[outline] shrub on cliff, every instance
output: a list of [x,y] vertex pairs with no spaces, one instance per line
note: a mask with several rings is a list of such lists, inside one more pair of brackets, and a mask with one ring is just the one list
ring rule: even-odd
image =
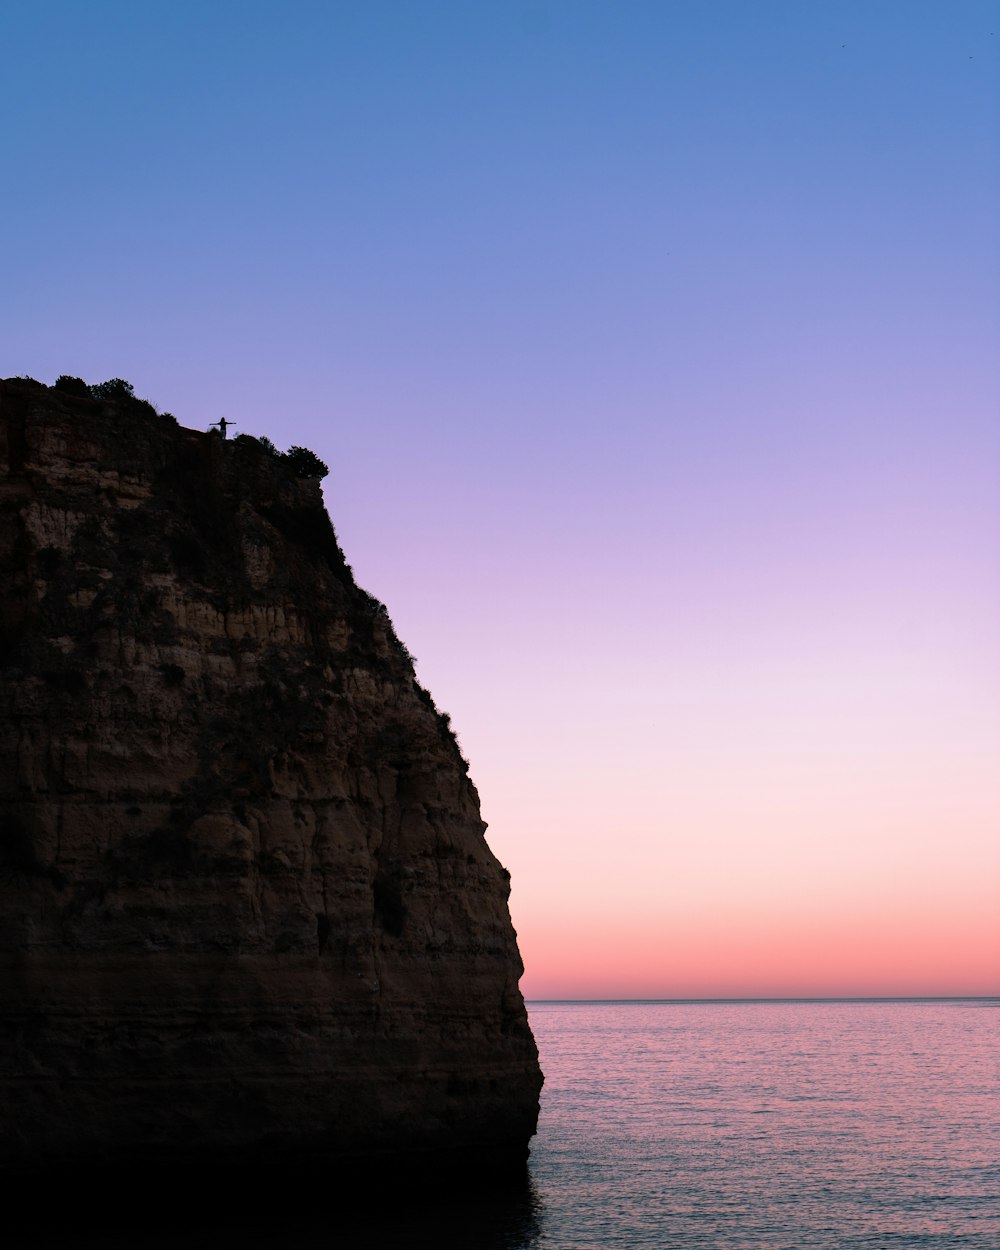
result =
[[[94,399],[117,402],[135,415],[160,416],[156,408],[150,401],[136,396],[132,384],[122,378],[113,378],[101,383],[92,385],[88,389]],[[170,414],[166,414],[169,420],[175,420]]]
[[67,375],[59,375],[54,385],[54,389],[70,395],[78,397],[91,398],[91,389],[82,378]]
[[134,399],[134,388],[132,384],[120,378],[113,378],[104,382],[90,386],[89,391],[94,398],[106,400]]
[[309,449],[293,445],[285,454],[283,458],[296,475],[301,478],[309,478],[320,479],[328,475],[330,469],[316,454]]

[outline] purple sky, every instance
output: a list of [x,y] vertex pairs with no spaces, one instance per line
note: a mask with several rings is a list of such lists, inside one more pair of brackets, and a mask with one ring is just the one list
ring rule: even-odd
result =
[[602,3],[80,4],[10,3],[2,19],[5,164],[1,373],[129,378],[140,393],[199,429],[225,414],[244,431],[311,447],[330,463],[327,504],[358,580],[384,601],[439,705],[451,713],[481,792],[492,847],[513,872],[513,906],[532,996],[1000,992],[1000,509],[998,161],[1000,6],[992,2]]

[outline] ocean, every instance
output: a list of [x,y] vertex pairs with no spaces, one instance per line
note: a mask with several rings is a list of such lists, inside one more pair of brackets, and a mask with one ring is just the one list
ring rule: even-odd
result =
[[524,1183],[473,1193],[458,1181],[420,1202],[406,1196],[405,1179],[387,1169],[360,1210],[348,1211],[312,1181],[288,1191],[286,1213],[275,1223],[254,1227],[254,1212],[237,1208],[221,1224],[158,1237],[156,1211],[145,1212],[139,1233],[120,1230],[63,1245],[199,1248],[256,1245],[291,1250],[765,1250],[1000,1250],[1000,999],[979,1000],[531,1003],[529,1011],[546,1077],[540,1126]]
[[531,1159],[537,1221],[516,1248],[622,1247],[631,1250],[852,1250],[863,1247],[1000,1250],[1000,1000],[707,1003],[532,1004],[531,1017],[547,1077],[541,1125]]

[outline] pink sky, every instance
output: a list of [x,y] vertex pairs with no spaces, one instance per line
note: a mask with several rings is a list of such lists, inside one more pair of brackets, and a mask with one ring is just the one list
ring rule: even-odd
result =
[[124,377],[144,396],[198,429],[226,415],[242,431],[313,448],[333,469],[325,485],[331,516],[359,582],[382,600],[470,758],[493,848],[510,870],[529,997],[1000,993],[1000,158],[1000,31],[995,0],[942,4],[548,1],[523,5],[305,5],[293,18],[275,6],[169,6],[17,6],[5,20],[0,106],[11,118],[4,213],[10,239],[0,323],[6,375]]

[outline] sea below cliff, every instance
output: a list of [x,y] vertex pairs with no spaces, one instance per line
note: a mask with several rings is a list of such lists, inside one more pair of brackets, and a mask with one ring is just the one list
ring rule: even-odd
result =
[[381,1198],[370,1194],[352,1208],[325,1200],[322,1185],[291,1187],[262,1226],[258,1206],[226,1205],[206,1225],[163,1227],[170,1212],[148,1210],[117,1219],[111,1201],[105,1226],[84,1236],[69,1229],[52,1245],[212,1248],[256,1242],[288,1250],[349,1246],[358,1250],[597,1250],[890,1250],[995,1250],[1000,1243],[1000,1084],[996,1056],[999,999],[964,1000],[663,1003],[532,1003],[528,1010],[546,1073],[540,1127],[523,1181],[497,1187],[441,1178],[436,1189],[407,1193],[400,1174],[381,1176]]

